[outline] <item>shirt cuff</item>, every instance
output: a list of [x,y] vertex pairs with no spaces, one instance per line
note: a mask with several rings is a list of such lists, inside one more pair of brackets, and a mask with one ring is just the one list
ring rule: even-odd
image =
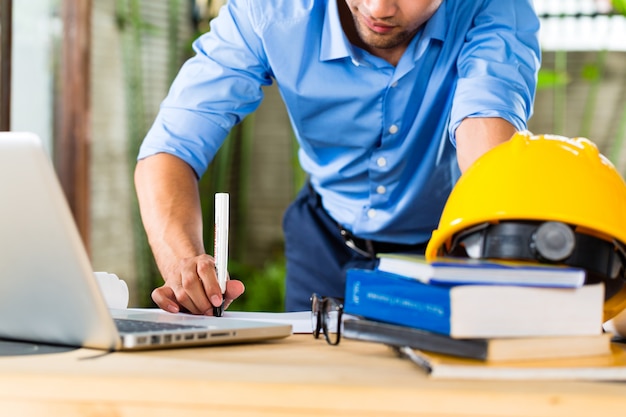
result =
[[[474,117],[498,117],[506,120],[518,130],[526,130],[527,122],[532,113],[532,105],[524,100],[525,95],[519,92],[507,81],[489,77],[460,79],[457,85],[454,101],[451,112],[449,131],[451,140],[456,146],[456,129],[465,118]],[[476,91],[481,91],[480,98],[476,98]]]
[[191,166],[199,178],[202,176],[227,136],[228,132],[203,115],[184,109],[167,108],[160,111],[140,147],[137,159],[142,159],[160,153],[168,153],[181,159]]

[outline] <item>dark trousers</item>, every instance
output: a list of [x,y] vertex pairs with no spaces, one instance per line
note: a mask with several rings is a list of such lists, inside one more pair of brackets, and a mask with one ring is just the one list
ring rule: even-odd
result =
[[299,311],[310,310],[310,298],[313,292],[323,295],[344,298],[346,270],[350,268],[373,269],[377,260],[362,256],[346,246],[337,223],[331,218],[323,208],[319,196],[306,184],[286,211],[283,220],[283,227],[285,239],[286,271],[286,302],[285,306],[287,311]]
[[[299,311],[310,310],[310,296],[315,292],[322,296],[344,297],[345,289],[346,271],[351,268],[372,269],[377,265],[376,253],[399,252],[424,254],[427,243],[420,243],[409,245],[363,240],[353,236],[347,231],[342,231],[340,227],[328,214],[322,206],[320,198],[307,183],[299,193],[295,200],[288,208],[283,219],[283,227],[285,239],[286,271],[286,311]],[[344,235],[358,248],[359,252],[347,247]]]

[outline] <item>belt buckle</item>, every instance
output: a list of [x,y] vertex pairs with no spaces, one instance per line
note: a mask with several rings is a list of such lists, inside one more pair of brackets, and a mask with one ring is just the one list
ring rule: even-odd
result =
[[348,247],[360,255],[372,259],[376,257],[375,251],[371,241],[367,240],[364,240],[367,246],[367,251],[359,247],[355,242],[355,237],[347,230],[340,226],[340,233],[347,247]]

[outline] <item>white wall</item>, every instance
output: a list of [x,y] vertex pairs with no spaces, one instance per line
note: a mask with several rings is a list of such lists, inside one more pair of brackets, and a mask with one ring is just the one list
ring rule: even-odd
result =
[[53,125],[53,41],[60,31],[60,23],[58,19],[53,17],[53,6],[54,0],[13,1],[12,90],[11,103],[12,107],[11,122],[11,129],[15,131],[22,130],[34,132],[41,137],[47,149],[51,149]]
[[[540,36],[543,49],[549,51],[595,51],[605,49],[611,51],[626,51],[626,18],[620,15],[591,17],[595,14],[607,13],[612,10],[610,0],[534,0],[535,9],[540,16],[550,15],[554,17],[542,18]],[[580,17],[574,17],[579,13]],[[556,17],[561,15],[566,17]]]

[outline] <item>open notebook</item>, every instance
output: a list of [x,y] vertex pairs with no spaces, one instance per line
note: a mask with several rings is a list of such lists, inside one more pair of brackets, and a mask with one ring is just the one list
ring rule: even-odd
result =
[[160,314],[156,312],[109,309],[102,294],[52,165],[37,136],[29,133],[0,132],[0,318],[0,338],[23,341],[114,350],[140,349],[247,342],[286,337],[292,333],[291,325],[218,317],[197,319],[183,315]]

